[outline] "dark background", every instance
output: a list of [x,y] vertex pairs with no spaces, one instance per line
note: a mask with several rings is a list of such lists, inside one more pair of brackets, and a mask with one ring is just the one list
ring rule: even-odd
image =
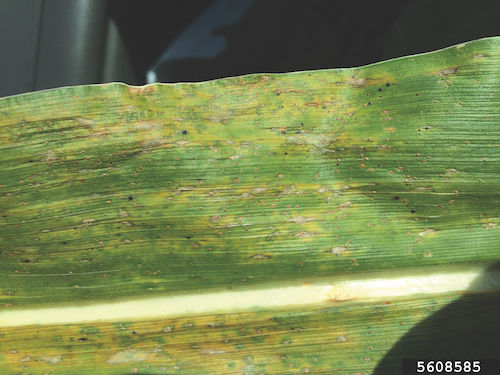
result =
[[424,52],[482,37],[500,35],[500,2],[493,0],[423,0],[351,1],[237,0],[0,0],[0,96],[68,85],[119,81],[139,85],[155,81],[165,82],[196,81],[255,72],[282,72],[311,69],[359,66],[395,57]]

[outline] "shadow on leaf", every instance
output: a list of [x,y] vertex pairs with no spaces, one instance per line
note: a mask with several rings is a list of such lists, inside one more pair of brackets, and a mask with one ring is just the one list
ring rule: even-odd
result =
[[373,375],[401,374],[403,358],[463,359],[500,358],[500,262],[496,262],[484,270],[479,277],[472,282],[467,293],[462,297],[424,320],[415,326],[397,342],[378,364]]

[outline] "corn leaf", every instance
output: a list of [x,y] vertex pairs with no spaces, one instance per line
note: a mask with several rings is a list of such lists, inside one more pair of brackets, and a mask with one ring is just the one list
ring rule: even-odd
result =
[[[134,87],[119,83],[59,88],[0,99],[0,372],[7,374],[293,374],[399,373],[402,358],[426,352],[430,338],[448,331],[428,355],[461,353],[498,353],[490,325],[499,325],[497,267],[486,268],[500,258],[500,150],[500,38],[486,38],[430,53],[406,57],[357,68],[273,74],[254,74],[199,83],[159,84]],[[471,344],[473,332],[483,332],[482,343]],[[469,347],[456,347],[461,338]]]

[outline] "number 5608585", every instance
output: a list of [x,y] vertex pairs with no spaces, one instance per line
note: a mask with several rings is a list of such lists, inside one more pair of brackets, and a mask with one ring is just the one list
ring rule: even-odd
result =
[[417,367],[416,369],[417,373],[443,373],[441,372],[450,373],[479,373],[481,370],[480,361],[417,361]]

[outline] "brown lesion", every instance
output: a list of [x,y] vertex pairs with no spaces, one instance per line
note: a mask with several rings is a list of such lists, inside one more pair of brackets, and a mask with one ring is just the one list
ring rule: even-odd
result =
[[368,82],[368,80],[364,78],[360,78],[358,79],[354,79],[347,81],[349,82],[347,83],[356,88],[360,88],[365,86]]
[[455,74],[460,69],[457,67],[449,67],[447,68],[441,69],[432,73],[435,75],[439,77],[443,77],[451,74]]
[[127,86],[127,88],[129,92],[132,96],[144,94],[154,93],[157,89],[156,85],[145,85],[143,86]]

